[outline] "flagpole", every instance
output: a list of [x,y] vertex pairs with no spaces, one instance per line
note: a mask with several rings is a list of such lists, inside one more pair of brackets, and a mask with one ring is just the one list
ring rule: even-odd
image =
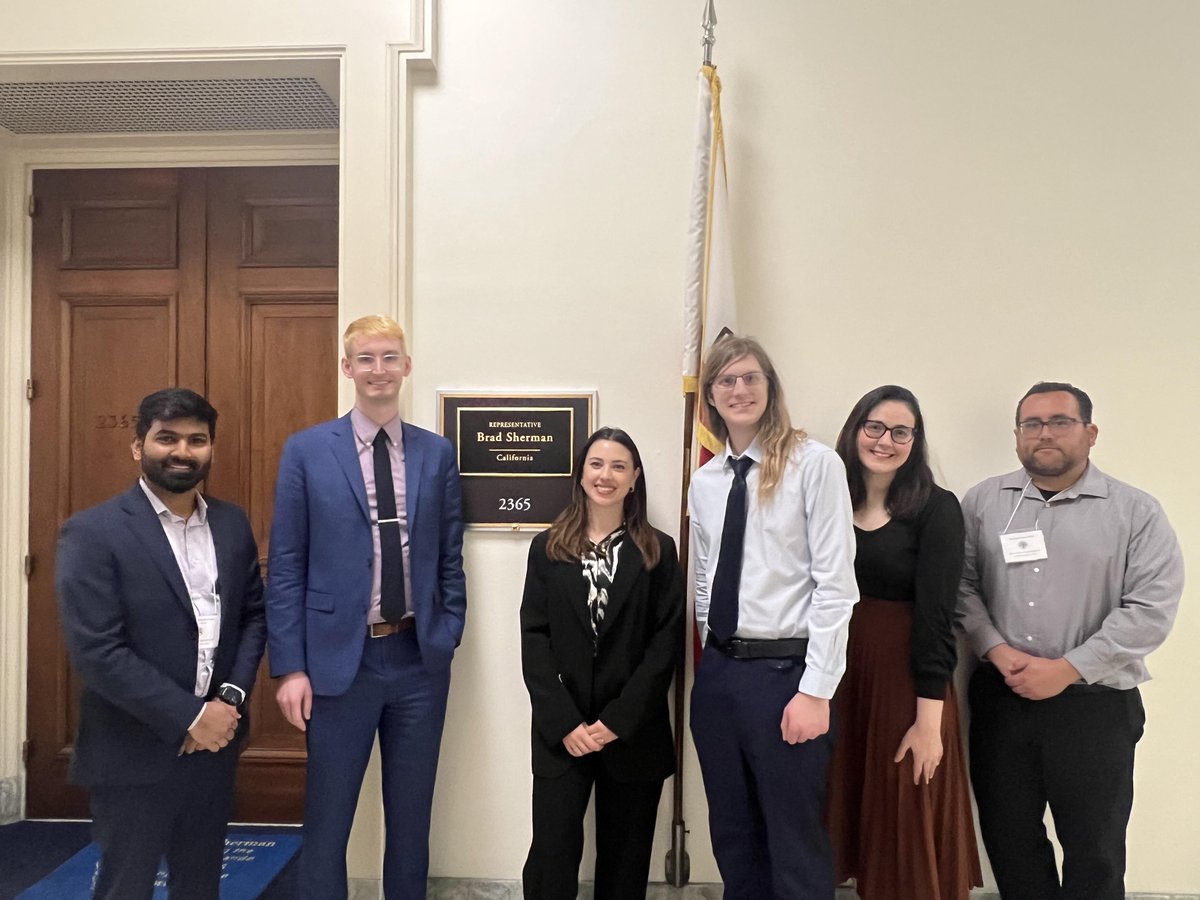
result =
[[[675,773],[673,784],[672,842],[666,860],[666,881],[675,887],[682,887],[688,884],[690,876],[690,862],[686,849],[687,830],[683,812],[683,754],[685,735],[684,723],[685,717],[686,648],[693,642],[693,629],[688,627],[685,637],[685,648],[676,667],[674,682],[674,715]],[[678,544],[681,570],[688,573],[690,528],[687,501],[691,478],[693,433],[696,411],[697,391],[694,387],[685,391],[679,530]],[[703,66],[711,66],[717,20],[713,0],[706,0],[702,21]]]
[[[674,713],[675,775],[673,779],[673,799],[672,842],[666,860],[666,881],[676,887],[686,886],[690,876],[690,863],[686,848],[687,831],[683,811],[683,768],[685,693],[687,647],[692,641],[693,628],[686,629],[684,650],[676,666],[674,681]],[[690,528],[688,516],[688,493],[690,485],[693,433],[696,403],[696,391],[685,391],[681,489],[678,545],[681,571],[688,574]]]

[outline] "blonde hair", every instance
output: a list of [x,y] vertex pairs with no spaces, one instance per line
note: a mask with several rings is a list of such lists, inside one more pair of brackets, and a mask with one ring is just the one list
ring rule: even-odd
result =
[[781,385],[773,365],[759,342],[751,337],[731,334],[717,340],[710,349],[704,360],[701,372],[701,399],[707,408],[711,432],[722,441],[728,441],[728,429],[712,401],[713,385],[722,370],[738,359],[748,355],[755,357],[767,379],[768,395],[766,407],[758,424],[757,438],[763,450],[762,472],[758,490],[759,498],[765,500],[771,495],[781,480],[784,468],[795,446],[807,438],[805,430],[793,428],[786,406]]
[[357,338],[364,337],[380,337],[397,339],[404,345],[407,353],[405,332],[401,326],[393,319],[387,316],[377,315],[370,315],[361,317],[351,322],[347,327],[343,335],[343,347],[346,358],[351,357],[351,342]]

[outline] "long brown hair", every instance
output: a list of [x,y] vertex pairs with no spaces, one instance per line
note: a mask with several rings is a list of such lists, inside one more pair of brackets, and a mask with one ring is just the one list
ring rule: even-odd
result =
[[546,549],[548,558],[565,562],[578,562],[590,546],[587,534],[588,511],[586,494],[581,483],[584,465],[591,447],[597,441],[606,440],[620,444],[629,451],[635,467],[640,473],[631,491],[625,497],[623,510],[627,533],[642,555],[646,569],[652,569],[659,563],[660,551],[659,542],[646,517],[647,496],[645,472],[640,454],[631,437],[621,429],[602,426],[588,438],[574,461],[574,475],[570,501],[551,526]]
[[793,428],[776,371],[765,351],[755,338],[738,335],[729,335],[715,342],[704,359],[701,374],[701,396],[707,408],[713,433],[723,441],[728,441],[728,429],[712,401],[713,385],[722,370],[736,360],[748,355],[755,357],[767,379],[768,387],[767,404],[758,426],[757,438],[763,450],[764,457],[758,491],[760,499],[768,498],[781,480],[784,468],[795,446],[806,439],[805,430]]

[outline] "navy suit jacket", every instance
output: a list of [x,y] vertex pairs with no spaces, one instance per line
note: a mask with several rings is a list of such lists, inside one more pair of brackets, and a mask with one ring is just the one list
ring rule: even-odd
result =
[[[366,491],[350,414],[294,434],[285,445],[279,467],[268,563],[267,610],[270,671],[273,677],[305,671],[315,694],[337,696],[346,692],[359,667],[367,631],[374,560],[373,542]],[[431,673],[446,671],[462,636],[466,607],[465,580],[462,565],[463,528],[459,477],[453,450],[446,438],[404,422],[405,487],[412,611],[423,665]]]
[[[199,634],[187,589],[161,524],[139,483],[127,492],[70,518],[61,530],[56,563],[56,586],[64,636],[73,665],[82,681],[78,733],[70,770],[71,781],[85,786],[152,784],[165,777],[204,701],[194,694]],[[251,692],[265,641],[265,623],[257,547],[247,518],[238,506],[207,497],[208,519],[216,554],[221,605],[221,627],[211,683],[212,690],[226,681]],[[234,754],[249,725],[244,710],[237,740],[219,752]]]

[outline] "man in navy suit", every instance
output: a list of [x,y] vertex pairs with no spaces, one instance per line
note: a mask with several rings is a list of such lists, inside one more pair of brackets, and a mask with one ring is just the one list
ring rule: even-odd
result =
[[271,675],[279,679],[276,698],[287,720],[306,733],[308,753],[301,887],[304,897],[326,900],[347,897],[346,849],[360,788],[376,734],[380,740],[386,837],[382,884],[387,900],[425,900],[431,806],[453,654],[462,636],[466,605],[459,478],[453,448],[445,439],[399,419],[400,386],[412,369],[402,328],[391,318],[370,315],[350,323],[344,335],[343,374],[355,382],[356,402],[349,414],[293,435],[285,445],[279,468],[268,567],[267,610]]
[[103,850],[94,897],[127,900],[152,897],[158,864],[166,855],[171,898],[219,898],[225,833],[232,801],[237,749],[249,726],[242,707],[252,687],[266,636],[257,548],[249,523],[241,508],[197,492],[211,465],[217,413],[203,397],[187,389],[172,388],[150,394],[141,403],[131,450],[143,476],[129,491],[70,518],[61,531],[56,567],[56,583],[64,637],[75,668],[83,683],[77,737],[70,770],[72,782],[90,787],[94,837]]

